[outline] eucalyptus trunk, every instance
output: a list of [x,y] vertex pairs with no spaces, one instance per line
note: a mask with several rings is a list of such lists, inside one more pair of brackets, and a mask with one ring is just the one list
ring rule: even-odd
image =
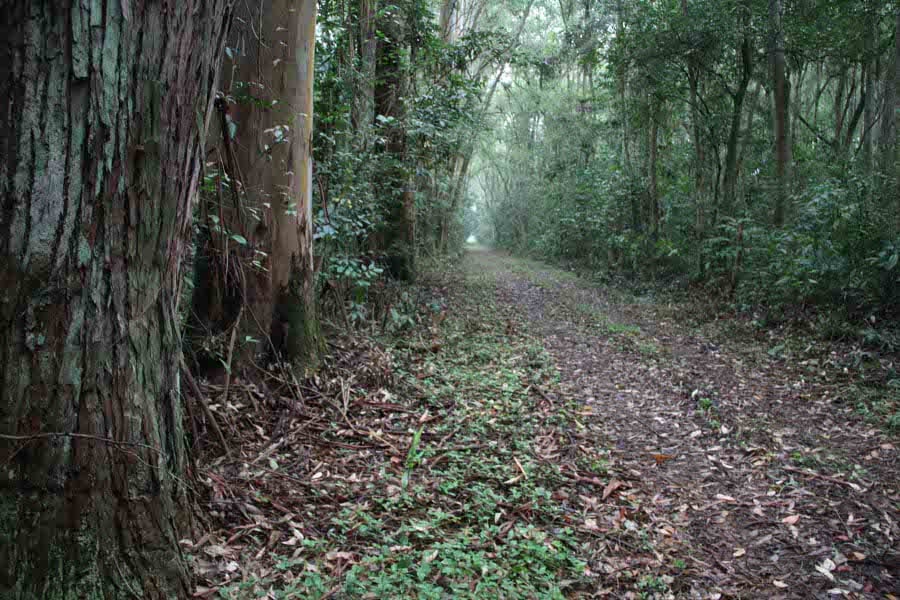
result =
[[315,366],[323,350],[323,343],[318,320],[314,293],[315,273],[313,255],[312,197],[314,184],[312,151],[313,133],[313,117],[314,61],[317,8],[316,0],[294,0],[291,4],[287,43],[291,53],[289,72],[285,76],[286,82],[286,96],[291,103],[294,126],[287,154],[289,169],[288,204],[275,212],[275,240],[273,245],[272,278],[277,293],[276,308],[276,327],[280,327],[285,336],[283,346],[285,357],[296,364],[305,367]]
[[206,127],[223,40],[227,0],[183,0],[178,3],[146,2],[6,2],[0,28],[0,148],[0,386],[0,462],[0,597],[13,599],[150,598],[186,597],[190,594],[188,568],[177,543],[189,522],[183,479],[185,461],[179,376],[180,343],[177,306],[182,278],[181,259],[189,242],[192,197],[198,184]]
[[[312,198],[312,65],[316,16],[315,3],[304,0],[265,0],[259,3],[238,4],[229,43],[230,53],[224,72],[226,92],[235,99],[218,135],[225,139],[222,149],[236,192],[217,196],[215,214],[221,215],[224,229],[216,233],[210,223],[214,248],[222,248],[211,258],[232,266],[213,273],[219,281],[197,283],[197,287],[237,287],[239,310],[219,311],[225,318],[213,331],[237,327],[242,351],[236,355],[239,361],[254,353],[273,348],[285,358],[304,367],[314,366],[318,359],[321,343],[312,289],[313,278],[311,202]],[[195,314],[203,315],[203,295],[195,300]],[[229,122],[236,124],[232,132],[227,131]]]
[[375,115],[375,88],[377,53],[378,40],[376,34],[376,14],[378,7],[377,0],[359,0],[359,62],[358,85],[354,95],[352,121],[355,127],[363,136],[363,147],[368,148],[369,135],[368,130],[374,125]]

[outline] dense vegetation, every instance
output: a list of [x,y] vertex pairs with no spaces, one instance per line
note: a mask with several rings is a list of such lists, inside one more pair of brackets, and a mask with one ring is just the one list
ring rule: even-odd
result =
[[[567,597],[596,589],[650,599],[720,590],[736,596],[783,590],[794,568],[812,596],[847,572],[846,590],[880,593],[894,584],[896,521],[897,353],[900,337],[891,323],[900,313],[900,8],[895,1],[735,0],[306,0],[52,3],[10,2],[0,32],[0,460],[0,594],[15,599],[222,596],[293,596]],[[707,532],[719,505],[749,507],[807,547],[772,567],[785,544],[765,537],[751,548],[724,548],[718,537],[726,529],[734,545],[759,532],[754,516]],[[633,281],[695,292],[673,302],[590,281],[507,254],[464,246],[473,241],[582,270],[594,281]],[[727,339],[698,296],[743,317],[735,331],[754,335]],[[742,580],[721,563],[745,556],[768,576]],[[793,338],[767,326],[793,315],[816,331]],[[721,451],[741,476],[722,480],[711,456]],[[819,344],[821,335],[857,337],[853,347]],[[711,481],[712,504],[693,485],[699,470]],[[208,507],[199,529],[188,506]],[[716,568],[694,558],[718,551]],[[653,485],[674,494],[662,502]]]
[[594,272],[701,283],[720,297],[735,298],[740,305],[818,305],[841,311],[841,318],[866,316],[900,307],[900,195],[896,136],[898,68],[897,5],[892,2],[796,2],[744,0],[573,2],[564,0],[535,16],[516,60],[505,75],[491,124],[495,133],[481,145],[473,192],[490,220],[480,235],[504,247],[581,265]]

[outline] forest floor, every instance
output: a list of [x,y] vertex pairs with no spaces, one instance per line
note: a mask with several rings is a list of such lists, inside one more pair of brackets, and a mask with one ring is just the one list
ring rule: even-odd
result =
[[812,339],[780,339],[775,332],[756,334],[734,320],[715,319],[700,306],[665,302],[590,283],[566,271],[492,251],[469,250],[460,268],[427,275],[407,297],[420,308],[418,324],[401,335],[339,339],[321,375],[305,382],[274,375],[268,384],[233,381],[229,390],[206,384],[209,396],[229,395],[211,406],[236,441],[229,456],[203,461],[197,467],[209,533],[183,544],[194,560],[200,581],[197,597],[251,598],[893,598],[900,596],[900,441],[879,413],[896,409],[896,398],[859,387],[843,359],[845,352]]

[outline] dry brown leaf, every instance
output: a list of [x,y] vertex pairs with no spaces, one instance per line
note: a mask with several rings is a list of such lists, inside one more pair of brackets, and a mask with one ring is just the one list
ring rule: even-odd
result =
[[606,500],[612,493],[624,485],[624,482],[616,479],[613,479],[605,486],[602,495],[602,500]]
[[652,454],[653,457],[657,465],[661,465],[666,462],[675,458],[675,455],[663,454]]

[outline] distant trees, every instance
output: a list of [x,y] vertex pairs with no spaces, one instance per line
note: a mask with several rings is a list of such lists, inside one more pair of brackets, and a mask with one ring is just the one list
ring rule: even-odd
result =
[[211,113],[228,3],[224,0],[183,0],[176,3],[92,3],[6,2],[0,28],[0,277],[0,394],[0,521],[0,597],[14,599],[65,598],[182,598],[190,594],[187,566],[177,543],[188,515],[184,508],[186,492],[182,477],[185,463],[179,378],[178,304],[182,285],[181,259],[188,247],[194,193],[200,178],[207,122],[204,115]]
[[[484,128],[488,105],[498,88],[502,68],[515,58],[518,37],[534,3],[493,3],[482,0],[453,0],[436,4],[422,0],[408,0],[388,4],[356,0],[330,3],[322,6],[317,116],[315,149],[317,182],[321,198],[317,215],[317,234],[323,262],[322,273],[333,280],[350,278],[345,267],[330,269],[330,265],[357,263],[365,253],[374,257],[394,278],[413,279],[420,254],[440,255],[461,247],[463,207],[468,195],[468,169]],[[348,290],[360,288],[348,281]]]
[[[322,347],[317,300],[349,280],[339,301],[364,317],[365,292],[386,266],[401,278],[412,279],[420,252],[449,252],[459,243],[468,167],[492,99],[533,6],[468,0],[437,7],[423,0],[387,5],[371,0],[324,2],[321,21],[316,0],[271,0],[233,5],[229,0],[185,0],[175,3],[7,3],[0,29],[0,263],[2,338],[0,345],[0,455],[5,466],[0,479],[0,595],[4,598],[173,598],[190,594],[188,570],[177,542],[189,518],[183,481],[185,458],[180,377],[203,361],[182,361],[181,324],[187,321],[192,354],[227,372],[262,351],[283,357],[301,368],[314,365]],[[182,271],[188,260],[194,264],[193,279]]]
[[[560,2],[558,12],[544,12],[539,34],[524,37],[522,53],[531,59],[517,61],[509,93],[496,99],[498,135],[481,150],[476,167],[500,244],[583,262],[597,269],[688,276],[748,299],[832,301],[849,307],[892,303],[900,298],[897,258],[900,253],[900,206],[897,202],[896,57],[898,4],[858,0],[840,5],[776,0],[684,0],[674,5],[638,0],[592,1],[578,6]],[[505,186],[509,171],[522,174],[521,187]],[[538,124],[525,140],[519,123],[530,120]],[[594,131],[586,149],[583,135]],[[595,110],[584,111],[586,97]]]

